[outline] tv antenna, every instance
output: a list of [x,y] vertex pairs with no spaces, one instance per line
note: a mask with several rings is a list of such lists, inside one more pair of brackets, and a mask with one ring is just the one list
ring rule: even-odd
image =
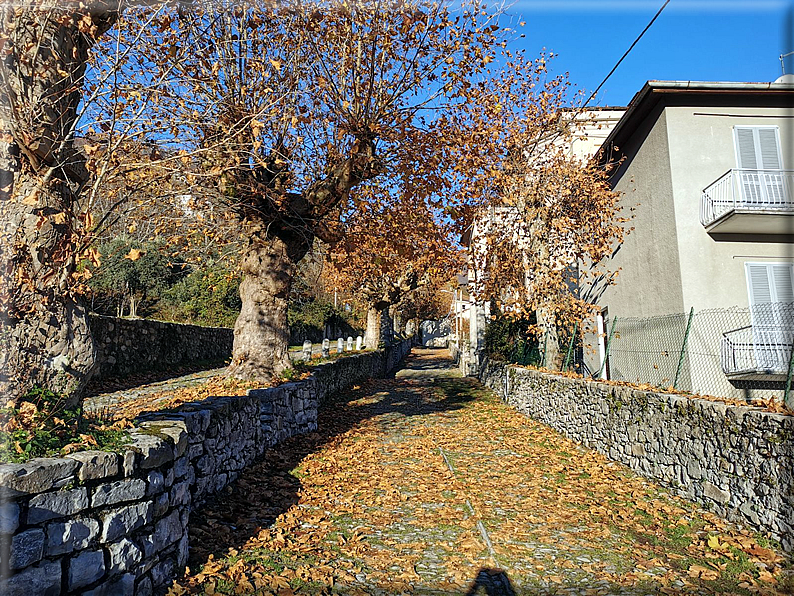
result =
[[789,56],[794,55],[794,51],[785,54],[781,54],[779,58],[781,63],[782,74],[784,75],[786,74],[785,69],[784,58],[788,57]]

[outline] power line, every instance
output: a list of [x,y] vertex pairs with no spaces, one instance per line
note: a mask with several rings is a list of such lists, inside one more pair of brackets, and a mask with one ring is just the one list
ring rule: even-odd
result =
[[666,0],[665,2],[655,15],[623,55],[618,61],[591,95],[582,107],[582,109],[586,107],[589,102],[596,97],[597,94],[606,82],[611,76],[640,40],[661,14],[665,7],[669,4],[670,0]]

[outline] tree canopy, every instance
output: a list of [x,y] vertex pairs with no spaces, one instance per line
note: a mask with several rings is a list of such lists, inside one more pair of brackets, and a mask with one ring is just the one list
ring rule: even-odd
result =
[[[15,375],[67,380],[60,385],[75,392],[91,377],[93,350],[79,295],[89,271],[78,260],[98,261],[97,244],[109,226],[161,238],[198,261],[232,246],[239,255],[241,313],[236,321],[232,375],[267,379],[288,367],[288,301],[298,265],[318,239],[350,261],[345,266],[371,301],[455,268],[457,238],[489,208],[511,208],[516,215],[512,229],[496,226],[485,235],[487,273],[475,291],[514,312],[533,310],[549,331],[566,312],[579,317],[586,309],[582,300],[567,291],[569,265],[597,263],[622,236],[615,198],[606,188],[602,171],[567,158],[559,142],[576,135],[576,122],[561,109],[573,103],[566,79],[547,76],[545,55],[531,61],[506,49],[515,32],[503,12],[474,0],[456,4],[423,0],[302,3],[296,0],[268,3],[198,0],[194,2],[132,7],[46,4],[3,12],[4,84],[13,92],[1,106],[3,144],[0,148],[7,238],[3,263],[7,276],[0,298],[6,307],[4,357]],[[55,321],[65,339],[49,345],[29,344],[32,330]],[[112,214],[120,208],[148,214],[129,224]],[[62,350],[69,352],[67,369],[54,367]]]

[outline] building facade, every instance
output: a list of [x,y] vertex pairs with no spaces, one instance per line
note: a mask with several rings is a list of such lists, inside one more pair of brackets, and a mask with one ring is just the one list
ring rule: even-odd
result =
[[[587,337],[585,353],[588,367],[604,376],[663,385],[677,378],[677,388],[729,397],[748,396],[748,391],[777,389],[789,366],[792,340],[792,305],[794,296],[794,85],[782,83],[717,83],[650,81],[641,89],[604,143],[604,159],[619,162],[610,179],[613,188],[621,192],[624,213],[633,212],[632,229],[612,258],[609,267],[619,272],[616,284],[605,288],[589,288],[590,298],[602,308],[599,337]],[[617,318],[618,337],[613,336],[613,349],[626,348],[620,359],[605,354],[612,322]],[[642,375],[635,373],[648,365],[640,360],[653,360],[658,372]],[[656,318],[656,329],[641,320]],[[689,353],[680,353],[685,339]],[[621,332],[620,318],[627,320]]]

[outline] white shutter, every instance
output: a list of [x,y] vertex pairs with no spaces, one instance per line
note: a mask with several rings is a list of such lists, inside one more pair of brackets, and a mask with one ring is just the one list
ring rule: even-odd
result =
[[772,275],[774,294],[774,301],[781,303],[794,303],[794,266],[787,264],[772,264],[770,267]]
[[772,288],[769,279],[767,264],[757,264],[747,263],[746,267],[748,286],[749,301],[751,306],[756,304],[769,303],[773,301]]
[[778,126],[734,126],[737,162],[738,168],[743,171],[739,173],[743,202],[753,205],[776,205],[785,202],[784,183],[782,171],[782,160],[780,152],[779,131]]
[[735,127],[735,137],[738,167],[740,169],[758,169],[758,161],[756,157],[756,152],[755,137],[753,128],[747,127]]
[[761,158],[759,169],[770,170],[778,170],[782,168],[778,139],[778,131],[777,127],[758,127],[757,132],[759,153]]
[[769,372],[786,372],[791,351],[792,333],[790,321],[791,309],[790,303],[794,300],[794,271],[791,264],[773,263],[768,264],[746,263],[746,268],[749,293],[755,368]]

